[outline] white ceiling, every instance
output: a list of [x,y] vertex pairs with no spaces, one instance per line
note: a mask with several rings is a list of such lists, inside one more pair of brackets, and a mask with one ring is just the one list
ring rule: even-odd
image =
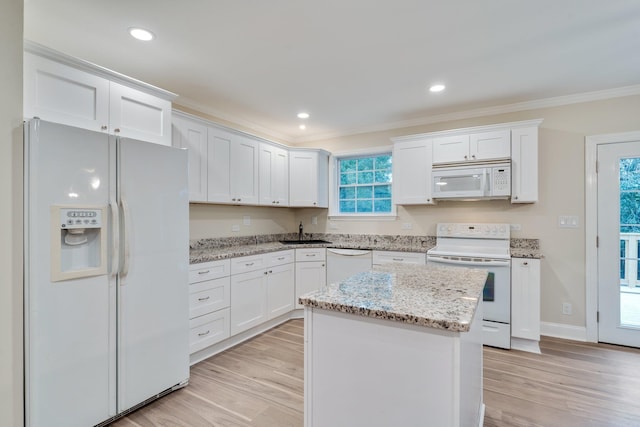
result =
[[[177,103],[230,120],[289,143],[386,128],[400,127],[443,114],[630,86],[640,93],[640,0],[449,0],[226,0],[25,0],[25,38],[180,94]],[[126,30],[132,25],[152,29],[157,38],[147,44],[130,38]],[[305,132],[298,129],[297,113],[304,110],[310,113]],[[447,85],[447,91],[431,95],[427,87],[436,81]]]

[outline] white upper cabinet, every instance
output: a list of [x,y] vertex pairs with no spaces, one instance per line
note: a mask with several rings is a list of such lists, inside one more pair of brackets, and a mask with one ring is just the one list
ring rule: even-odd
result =
[[511,165],[512,175],[512,186],[511,203],[532,203],[537,202],[538,198],[538,126],[529,126],[531,127],[516,128],[512,129],[511,133],[512,155]]
[[244,136],[218,128],[208,127],[208,135],[207,158],[208,170],[207,189],[209,202],[258,205],[258,151],[259,143]]
[[294,150],[290,150],[289,157],[289,205],[293,207],[328,207],[328,171],[329,153],[322,150],[313,150],[298,149]]
[[289,155],[287,150],[268,143],[260,143],[259,174],[259,193],[260,205],[273,206],[288,206],[289,202]]
[[431,183],[432,159],[432,139],[419,139],[399,142],[395,142],[393,149],[393,196],[394,204],[433,204]]
[[498,131],[475,133],[436,137],[433,143],[433,164],[446,163],[465,162],[507,159],[511,156],[510,134],[509,129],[504,129]]
[[174,113],[173,119],[172,138],[172,143],[175,147],[188,149],[189,167],[189,174],[188,178],[189,188],[189,200],[192,202],[207,202],[207,128],[204,124],[178,116]]
[[116,83],[110,82],[109,127],[114,134],[124,137],[167,145],[171,145],[171,102],[148,94],[138,90]]
[[34,44],[26,42],[25,46],[24,59],[24,118],[38,117],[44,120],[165,145],[171,145],[171,101],[176,95],[163,90],[123,76],[122,75]]

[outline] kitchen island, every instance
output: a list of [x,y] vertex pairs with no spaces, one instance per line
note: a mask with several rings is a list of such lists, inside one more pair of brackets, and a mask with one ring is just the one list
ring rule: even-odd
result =
[[481,295],[487,273],[481,270],[439,268],[417,265],[387,264],[356,275],[299,298],[305,309],[305,427],[347,426],[482,426],[484,410],[482,399],[482,325]]

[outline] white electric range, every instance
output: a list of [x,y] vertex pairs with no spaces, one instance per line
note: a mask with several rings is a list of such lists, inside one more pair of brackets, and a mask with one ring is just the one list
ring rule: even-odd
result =
[[483,344],[503,348],[510,348],[511,294],[510,225],[499,223],[439,223],[437,227],[437,237],[436,246],[427,252],[427,264],[451,267],[462,267],[487,270],[488,276],[483,293]]

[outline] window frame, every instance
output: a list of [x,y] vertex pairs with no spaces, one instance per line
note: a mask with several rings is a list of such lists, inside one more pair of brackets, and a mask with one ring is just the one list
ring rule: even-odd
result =
[[341,213],[339,210],[339,169],[338,164],[341,159],[360,157],[374,157],[385,154],[392,156],[393,152],[391,145],[347,151],[342,152],[332,153],[329,159],[329,219],[334,220],[395,220],[397,216],[397,211],[393,196],[393,177],[391,184],[391,212],[385,213],[376,212],[368,213]]

